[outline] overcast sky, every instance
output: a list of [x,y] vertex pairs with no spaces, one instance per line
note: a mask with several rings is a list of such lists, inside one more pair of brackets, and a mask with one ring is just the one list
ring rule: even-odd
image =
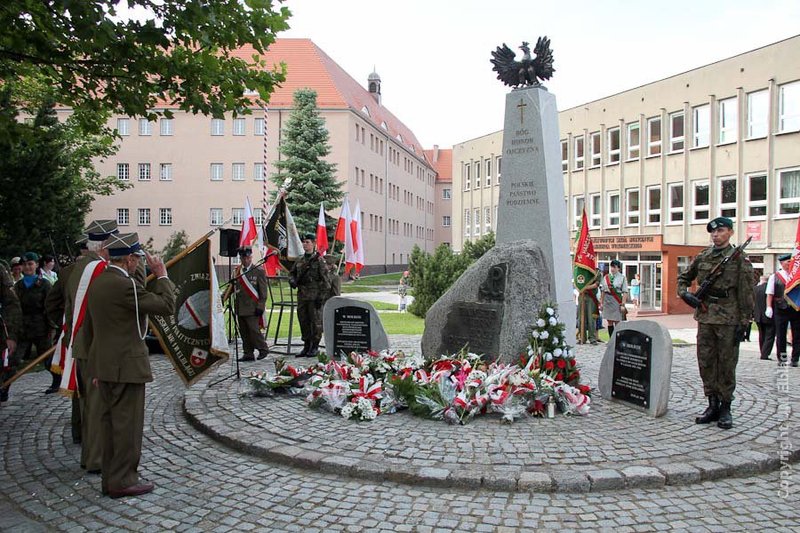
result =
[[382,80],[383,103],[413,131],[426,149],[436,144],[443,148],[502,129],[505,94],[509,91],[492,73],[489,53],[504,42],[516,50],[523,40],[534,44],[539,35],[550,36],[554,52],[556,73],[546,87],[556,95],[561,110],[663,78],[790,37],[800,33],[800,0],[673,0],[666,2],[623,0],[576,0],[568,1],[520,0],[405,0],[397,3],[380,0],[289,0],[284,3],[293,13],[290,30],[278,36],[310,38],[364,86],[374,66]]

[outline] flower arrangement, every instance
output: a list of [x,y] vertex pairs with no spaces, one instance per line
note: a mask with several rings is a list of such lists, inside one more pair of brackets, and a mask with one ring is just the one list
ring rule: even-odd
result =
[[284,359],[280,358],[275,360],[275,374],[270,376],[267,372],[259,371],[252,371],[246,378],[253,392],[257,396],[271,396],[278,392],[285,392],[296,393],[301,391],[306,381],[310,376],[310,369],[297,368],[286,363]]

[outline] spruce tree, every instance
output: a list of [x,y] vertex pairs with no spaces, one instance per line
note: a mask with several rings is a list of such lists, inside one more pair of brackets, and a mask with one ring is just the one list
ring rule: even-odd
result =
[[[315,233],[321,201],[329,213],[340,206],[343,197],[342,184],[335,176],[336,165],[324,160],[330,153],[329,134],[322,119],[319,115],[316,103],[317,93],[310,89],[299,89],[294,94],[294,111],[286,122],[280,147],[281,159],[275,163],[277,172],[270,178],[279,188],[283,186],[287,178],[292,178],[287,191],[287,203],[300,233]],[[326,223],[331,243],[335,219],[326,216]]]

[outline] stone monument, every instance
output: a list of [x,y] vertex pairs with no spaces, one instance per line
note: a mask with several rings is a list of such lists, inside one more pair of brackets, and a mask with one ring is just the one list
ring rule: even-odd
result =
[[347,353],[354,351],[361,353],[371,350],[378,351],[389,349],[388,338],[377,312],[372,305],[366,302],[339,296],[331,298],[327,301],[323,310],[323,329],[325,341],[325,351],[332,358],[338,358],[342,351]]
[[597,384],[603,399],[620,401],[632,407],[643,411],[654,417],[659,417],[666,413],[669,401],[673,349],[671,336],[666,328],[657,322],[645,320],[619,322],[606,349],[601,365]]

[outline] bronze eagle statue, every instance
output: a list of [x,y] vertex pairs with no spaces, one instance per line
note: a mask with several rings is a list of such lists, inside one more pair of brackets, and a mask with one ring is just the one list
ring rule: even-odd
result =
[[526,86],[539,87],[543,85],[536,79],[549,80],[554,72],[553,63],[554,59],[550,44],[550,39],[544,36],[539,38],[534,49],[535,58],[532,58],[528,42],[523,42],[520,48],[524,53],[521,61],[515,61],[515,53],[505,43],[491,53],[493,58],[489,61],[494,65],[493,70],[497,72],[497,78],[507,85],[513,87]]

